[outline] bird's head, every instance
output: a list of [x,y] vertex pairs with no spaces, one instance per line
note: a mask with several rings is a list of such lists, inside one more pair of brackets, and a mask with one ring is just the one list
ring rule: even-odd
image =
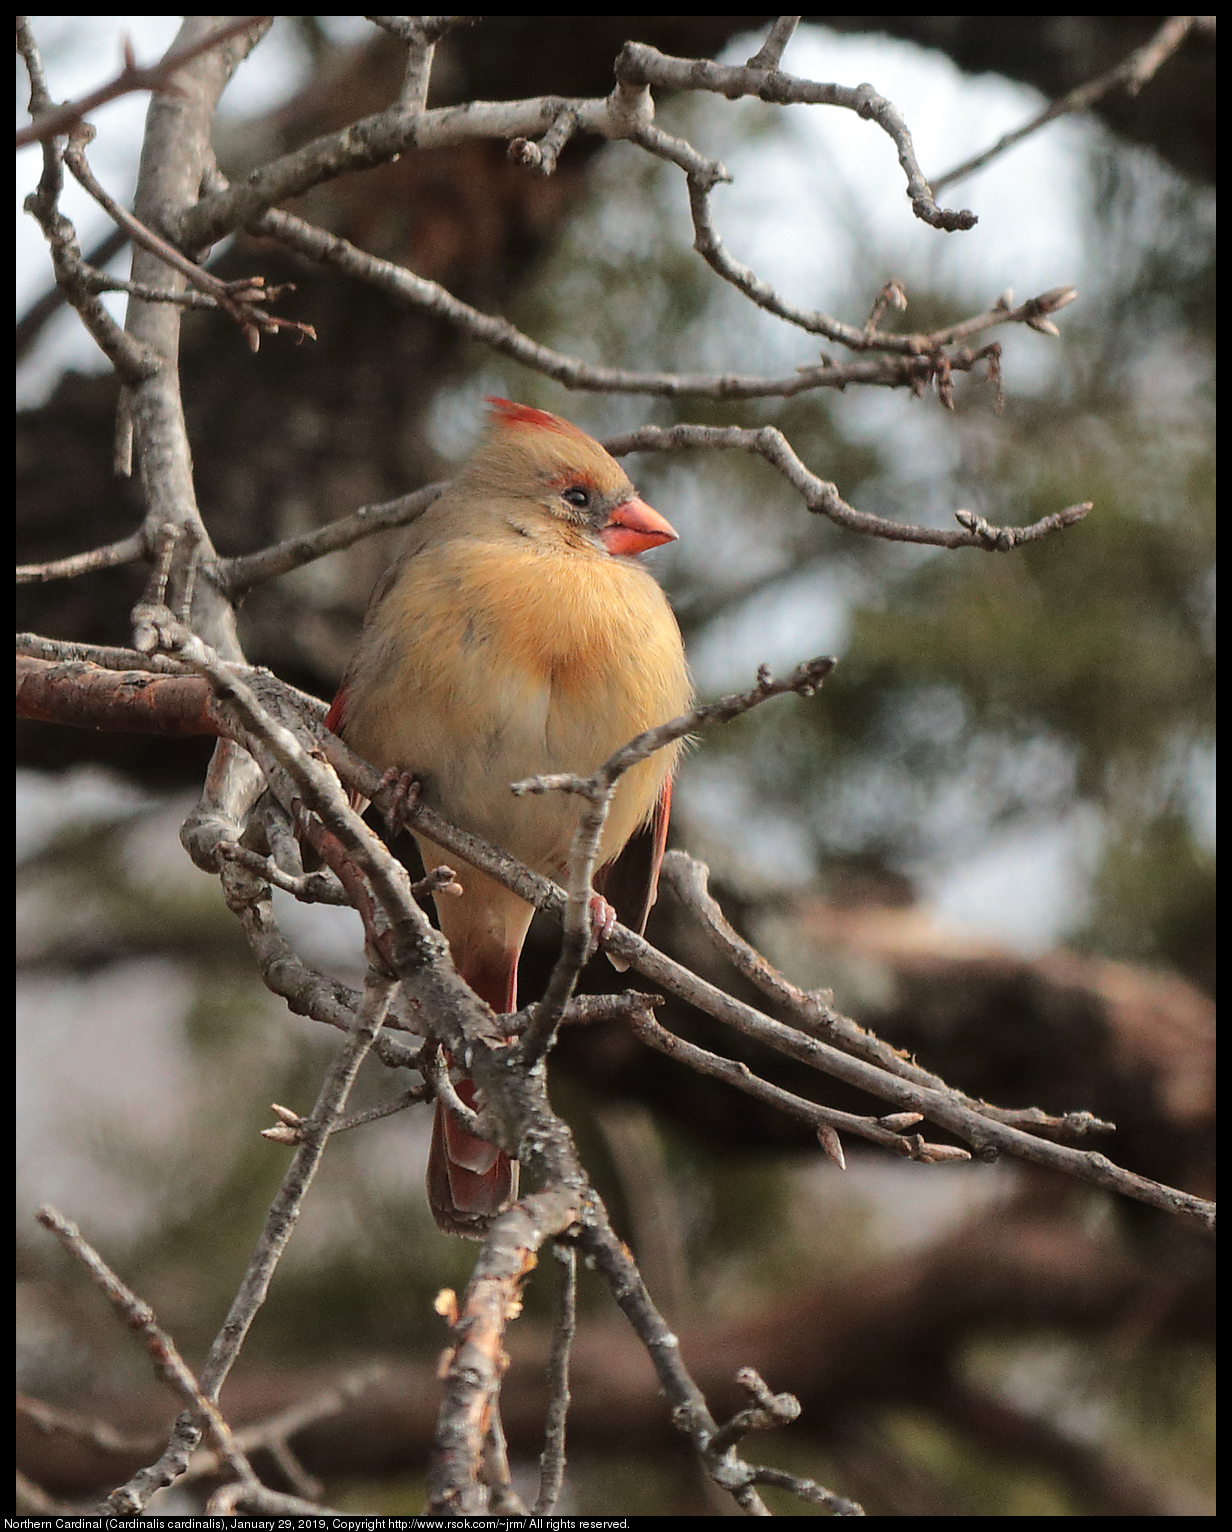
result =
[[543,524],[563,534],[568,541],[602,546],[611,555],[633,555],[677,539],[677,533],[660,514],[642,501],[621,466],[591,437],[556,415],[498,398],[488,397],[492,410],[487,436],[460,476],[504,505],[517,506],[537,518],[545,511],[552,521]]

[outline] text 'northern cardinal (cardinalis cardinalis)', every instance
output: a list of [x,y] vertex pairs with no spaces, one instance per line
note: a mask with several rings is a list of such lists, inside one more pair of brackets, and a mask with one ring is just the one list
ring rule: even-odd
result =
[[[514,797],[511,783],[540,773],[589,773],[633,737],[686,711],[692,698],[679,629],[661,588],[633,556],[677,537],[668,523],[640,499],[623,470],[598,443],[562,418],[494,398],[488,433],[458,477],[412,527],[406,549],[374,593],[358,648],[326,722],[378,769],[396,768],[418,779],[425,802],[548,877],[562,881],[581,807],[572,794]],[[440,925],[460,974],[497,1013],[515,1010],[518,960],[533,908],[474,868],[458,867],[463,894],[436,897]],[[601,842],[597,883],[621,907],[618,885],[633,892],[620,913],[640,931],[653,898],[665,841],[676,745],[631,768],[617,785]],[[517,1168],[503,1152],[466,1131],[438,1100],[428,1172],[428,1198],[438,1225],[449,1232],[479,1235],[516,1195]],[[417,835],[426,870],[451,860],[439,847]],[[462,1080],[459,1094],[473,1106],[476,1088]]]

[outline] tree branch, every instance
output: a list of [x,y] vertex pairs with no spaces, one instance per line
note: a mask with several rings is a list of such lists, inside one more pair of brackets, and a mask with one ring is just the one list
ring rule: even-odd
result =
[[[616,924],[604,944],[629,965],[704,1012],[777,1051],[893,1103],[900,1112],[917,1113],[966,1141],[982,1159],[1008,1153],[1176,1214],[1209,1233],[1214,1228],[1214,1204],[1118,1167],[1103,1155],[1047,1141],[1026,1128],[1053,1131],[1066,1120],[974,1102],[890,1049],[854,1022],[808,996],[803,1007],[814,1031],[835,1038],[839,1045],[776,1020],[714,987],[665,955],[629,929]],[[420,801],[405,808],[405,822],[533,904],[561,918],[567,899],[562,890],[472,834],[455,828]],[[385,853],[374,856],[366,826],[356,819],[357,831],[329,803],[328,793],[312,802],[348,840],[347,850],[364,865],[388,911],[401,908],[397,873],[373,871],[387,865]],[[303,784],[313,782],[315,768],[286,728],[262,722],[263,710],[232,672],[220,672],[213,680],[231,702],[240,697],[249,724],[268,733]],[[316,743],[353,789],[378,805],[393,809],[390,785],[335,737],[322,730]],[[467,1030],[430,1008],[450,1048],[498,1035],[494,1019],[479,1021],[479,1031],[467,1042]],[[417,911],[411,945],[403,947],[407,974],[436,973],[436,965],[424,956],[422,918]],[[692,724],[741,711],[750,692],[703,706]],[[764,684],[794,690],[806,666],[782,683],[759,681],[758,694]],[[523,1038],[506,1053],[501,1067],[510,1067],[526,1044]],[[644,751],[658,731],[650,731],[626,748]],[[260,755],[263,751],[245,732],[243,742]],[[474,1056],[467,1065],[495,1062]],[[479,1004],[453,976],[471,1004]],[[481,1006],[473,1015],[477,1022],[487,1009]]]
[[934,191],[938,191],[974,173],[1055,119],[1085,109],[1113,89],[1123,85],[1129,95],[1135,95],[1181,45],[1200,18],[1192,16],[1173,16],[1167,18],[1153,37],[1144,45],[1130,53],[1120,64],[1049,103],[1042,111],[1018,128],[1004,135],[987,149],[959,164],[933,182]]
[[54,107],[49,104],[37,110],[31,106],[33,121],[27,128],[17,130],[16,145],[17,150],[37,142],[44,142],[67,133],[92,111],[124,95],[143,90],[173,94],[177,88],[172,77],[179,68],[262,22],[268,23],[269,18],[243,17],[226,25],[187,47],[170,50],[153,66],[138,66],[129,43],[125,42],[123,67],[112,81],[76,101]]

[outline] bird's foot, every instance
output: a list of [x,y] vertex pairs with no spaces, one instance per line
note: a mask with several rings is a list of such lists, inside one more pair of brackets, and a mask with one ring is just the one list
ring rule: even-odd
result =
[[421,792],[421,782],[411,774],[396,767],[390,767],[383,773],[378,791],[379,795],[378,803],[390,833],[394,834],[405,828],[411,811]]
[[611,934],[617,922],[617,913],[611,904],[599,894],[592,893],[590,901],[590,938],[587,957],[592,956]]

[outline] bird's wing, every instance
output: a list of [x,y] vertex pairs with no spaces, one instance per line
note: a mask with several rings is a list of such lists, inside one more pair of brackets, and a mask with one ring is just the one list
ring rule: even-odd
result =
[[656,899],[659,873],[665,850],[672,792],[672,779],[670,775],[664,782],[651,819],[630,838],[619,855],[597,873],[594,887],[614,907],[621,922],[639,934],[644,931],[649,912]]

